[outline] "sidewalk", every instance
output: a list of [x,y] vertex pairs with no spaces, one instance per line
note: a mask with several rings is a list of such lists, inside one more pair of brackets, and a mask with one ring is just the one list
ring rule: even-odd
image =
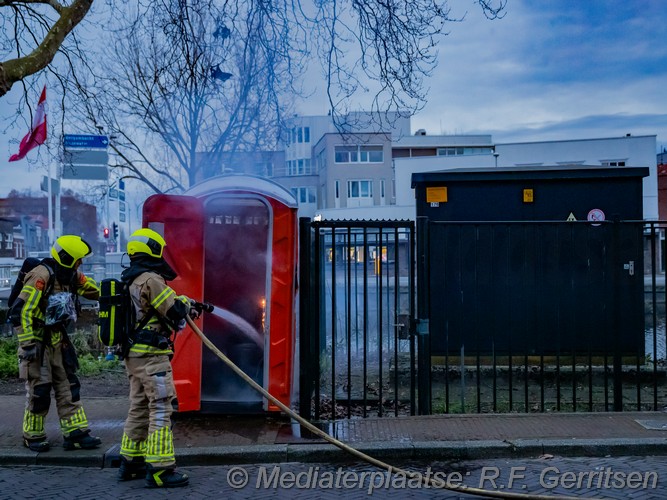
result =
[[[451,415],[420,417],[376,418],[337,421],[319,427],[347,444],[378,459],[390,462],[397,459],[462,459],[535,457],[545,454],[565,456],[648,455],[667,455],[667,412],[629,412],[625,413],[598,413],[463,415]],[[175,419],[174,434],[177,459],[180,465],[200,465],[302,462],[359,461],[343,451],[319,438],[314,439],[300,436],[299,425],[291,425],[285,416],[228,416],[181,414]],[[104,444],[97,450],[63,451],[54,404],[47,418],[46,429],[53,448],[48,452],[37,454],[22,447],[21,427],[25,396],[0,396],[3,417],[0,421],[0,465],[64,465],[110,467],[117,466],[119,445],[128,405],[127,398],[86,398],[84,405],[93,433],[101,438]]]

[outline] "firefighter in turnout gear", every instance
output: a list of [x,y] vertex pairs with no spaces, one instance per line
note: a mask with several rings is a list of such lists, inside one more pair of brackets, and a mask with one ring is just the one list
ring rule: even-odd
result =
[[121,481],[145,477],[148,487],[178,487],[188,485],[188,476],[175,470],[175,457],[171,427],[171,415],[177,405],[170,359],[173,355],[172,336],[185,326],[185,316],[198,317],[199,312],[192,305],[196,303],[184,295],[179,296],[166,282],[175,279],[177,275],[162,256],[166,243],[162,236],[153,230],[144,228],[134,232],[129,239],[127,249],[130,259],[130,267],[123,271],[121,279],[128,284],[132,305],[136,314],[134,325],[137,331],[131,332],[125,361],[130,387],[130,406],[121,443],[121,464],[118,477]]
[[79,448],[90,449],[101,445],[101,439],[91,436],[85,412],[80,401],[80,383],[75,373],[78,366],[76,354],[67,334],[67,326],[76,317],[79,296],[94,300],[99,298],[98,284],[78,270],[84,257],[91,254],[91,247],[78,236],[65,235],[58,238],[51,249],[51,257],[43,260],[25,275],[22,288],[9,313],[10,319],[18,336],[19,377],[26,380],[27,399],[23,422],[24,445],[31,450],[39,452],[48,450],[50,446],[45,432],[44,421],[49,409],[53,389],[65,449],[70,450]]

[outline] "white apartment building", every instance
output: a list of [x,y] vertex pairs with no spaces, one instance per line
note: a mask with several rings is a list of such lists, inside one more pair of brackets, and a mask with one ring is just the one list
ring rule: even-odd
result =
[[331,116],[296,116],[288,120],[285,140],[283,145],[285,153],[285,164],[283,169],[274,170],[273,180],[291,190],[299,203],[299,216],[313,217],[319,208],[339,208],[376,206],[385,206],[391,203],[393,192],[389,192],[393,179],[391,157],[391,143],[410,134],[410,118],[396,113],[391,113],[378,117],[362,112],[353,112],[344,116],[337,128]]

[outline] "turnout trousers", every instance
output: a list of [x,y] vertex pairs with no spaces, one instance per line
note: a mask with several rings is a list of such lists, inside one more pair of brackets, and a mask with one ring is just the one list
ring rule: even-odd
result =
[[[43,345],[43,354],[37,359],[30,361],[21,359],[19,363],[19,377],[25,381],[27,399],[23,422],[23,437],[30,440],[38,440],[46,437],[44,422],[49,410],[51,399],[51,391],[53,390],[62,433],[65,437],[75,430],[88,431],[88,422],[80,400],[80,383],[73,371],[66,368],[63,359],[63,344],[59,342],[54,345]],[[23,355],[22,350],[19,346],[19,356]]]
[[175,465],[175,457],[171,427],[171,417],[176,396],[170,360],[167,355],[146,355],[139,357],[127,357],[125,361],[130,388],[130,406],[124,429],[120,453],[129,460],[142,459],[155,468],[166,468]]

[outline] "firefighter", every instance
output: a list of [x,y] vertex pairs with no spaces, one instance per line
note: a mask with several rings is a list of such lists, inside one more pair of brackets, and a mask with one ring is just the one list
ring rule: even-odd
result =
[[23,422],[23,433],[24,445],[32,451],[40,452],[47,451],[50,447],[44,427],[44,421],[49,409],[53,389],[61,430],[64,437],[63,445],[66,450],[95,448],[101,444],[100,438],[91,435],[86,416],[80,398],[80,383],[75,373],[78,366],[76,354],[67,334],[67,326],[76,316],[79,295],[96,301],[99,296],[99,287],[93,279],[86,276],[78,269],[84,257],[91,254],[91,246],[78,236],[64,235],[56,240],[50,251],[51,257],[44,260],[25,275],[22,288],[10,311],[10,319],[18,336],[19,377],[26,380],[27,399]]
[[125,361],[130,387],[130,406],[121,442],[121,463],[118,479],[122,481],[144,477],[148,487],[178,487],[188,485],[188,475],[175,470],[175,457],[171,427],[171,416],[177,404],[170,359],[173,355],[173,335],[185,326],[185,316],[198,317],[199,313],[195,308],[195,302],[183,295],[179,296],[166,282],[175,279],[177,274],[163,258],[163,250],[166,244],[162,236],[153,230],[144,228],[134,232],[129,239],[126,250],[130,258],[130,267],[123,271],[121,279],[128,284],[132,305],[136,314],[135,331],[129,335],[130,339]]

